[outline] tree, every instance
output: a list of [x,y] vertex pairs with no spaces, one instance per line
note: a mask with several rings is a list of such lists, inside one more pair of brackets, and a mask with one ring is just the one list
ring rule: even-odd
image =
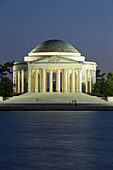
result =
[[11,80],[7,77],[3,77],[1,80],[1,84],[4,88],[4,91],[3,96],[7,97],[8,96],[13,96],[13,84]]
[[113,96],[113,73],[108,73],[106,80],[104,77],[106,73],[100,74],[100,70],[97,70],[96,75],[97,75],[96,82],[94,85],[92,92],[95,94],[102,95],[106,97],[109,96]]
[[104,77],[106,73],[100,74],[100,72],[102,71],[98,70],[96,72],[96,83],[95,83],[93,88],[92,93],[97,94],[99,95],[104,94],[104,88],[106,85],[106,81]]
[[11,68],[13,67],[13,63],[15,62],[8,62],[3,65],[0,65],[0,95],[2,96],[6,96],[4,97],[8,96],[12,96],[13,94],[13,84],[11,80],[7,77],[8,74],[12,74]]
[[14,62],[10,62],[10,61],[4,64],[5,65],[0,65],[0,78],[2,78],[8,74],[8,73],[11,74],[12,74],[11,70],[12,66],[13,68]]
[[0,96],[5,96],[5,92],[4,87],[2,83],[0,83]]
[[106,83],[106,88],[104,90],[104,96],[113,96],[113,73],[108,73]]

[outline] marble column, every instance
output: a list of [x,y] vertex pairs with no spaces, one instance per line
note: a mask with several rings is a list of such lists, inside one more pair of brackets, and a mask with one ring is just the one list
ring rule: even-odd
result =
[[50,85],[50,92],[53,92],[53,71],[54,70],[50,69],[50,83],[49,81]]
[[58,69],[58,80],[57,78],[58,82],[58,89],[57,89],[59,93],[60,91],[60,69]]
[[20,93],[20,71],[18,69],[18,93]]
[[64,80],[65,82],[64,77],[65,72],[64,74],[64,69],[62,69],[62,92],[64,93],[65,92],[64,85],[65,87],[65,83]]
[[93,86],[94,84],[94,69],[93,71]]
[[70,92],[70,74],[68,70],[67,77],[67,92],[71,93]]
[[90,71],[90,87],[89,91],[91,94],[92,90],[92,80],[91,82],[92,79],[92,75],[91,77],[92,71],[91,69]]
[[43,69],[43,83],[42,92],[45,93],[45,69]]
[[21,93],[24,93],[24,70],[21,70]]
[[86,70],[86,93],[88,93],[88,70]]
[[79,90],[79,71],[77,67],[76,72],[76,91],[78,94]]
[[72,69],[72,91],[74,94],[75,90],[75,69]]
[[28,92],[31,92],[31,69],[29,69],[28,72]]
[[47,92],[47,68],[45,71],[45,92]]
[[[13,69],[13,85],[15,84],[15,71]],[[13,89],[15,93],[15,87],[13,86]]]
[[82,71],[83,70],[79,69],[79,92],[82,92]]
[[36,75],[35,88],[35,93],[38,93],[38,69],[36,69]]
[[40,72],[40,92],[42,92],[42,69]]
[[96,82],[96,72],[97,71],[93,70],[93,86]]
[[67,69],[65,69],[65,75],[64,73],[65,81],[65,93],[67,93]]

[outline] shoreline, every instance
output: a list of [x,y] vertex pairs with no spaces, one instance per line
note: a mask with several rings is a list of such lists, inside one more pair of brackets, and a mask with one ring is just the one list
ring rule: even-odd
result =
[[18,103],[14,104],[2,104],[4,103],[0,104],[0,111],[113,111],[113,105],[96,104],[84,104],[86,103],[79,104],[75,103],[77,104],[66,103],[68,104],[50,104],[46,103],[36,104],[37,103],[31,104],[26,104],[28,103],[22,104]]

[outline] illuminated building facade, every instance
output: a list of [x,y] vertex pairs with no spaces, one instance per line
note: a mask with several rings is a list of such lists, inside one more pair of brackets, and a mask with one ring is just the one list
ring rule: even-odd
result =
[[49,40],[40,44],[35,48],[26,56],[24,58],[24,62],[15,62],[14,65],[13,70],[13,74],[14,92],[17,93],[26,93],[24,92],[33,93],[78,93],[82,92],[87,93],[91,93],[93,85],[96,81],[96,70],[97,64],[94,62],[89,62],[85,61],[85,57],[80,54],[75,48],[66,42],[59,40]]

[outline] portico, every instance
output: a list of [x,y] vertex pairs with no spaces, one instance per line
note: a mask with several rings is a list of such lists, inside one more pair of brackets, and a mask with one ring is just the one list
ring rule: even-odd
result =
[[[77,68],[70,69],[64,68],[49,68],[51,69],[46,68],[40,69],[40,68],[38,69],[29,69],[29,83],[28,81],[29,86],[28,91],[31,92],[37,92],[35,93],[44,92],[42,93],[49,92],[56,92],[60,93],[61,92],[65,93],[70,92],[81,92],[81,78],[80,80],[81,74],[81,70]],[[53,88],[54,84],[55,81],[55,89]],[[33,73],[33,70],[35,72]],[[35,74],[36,75],[32,75],[34,74]],[[67,83],[68,82],[70,83]]]

